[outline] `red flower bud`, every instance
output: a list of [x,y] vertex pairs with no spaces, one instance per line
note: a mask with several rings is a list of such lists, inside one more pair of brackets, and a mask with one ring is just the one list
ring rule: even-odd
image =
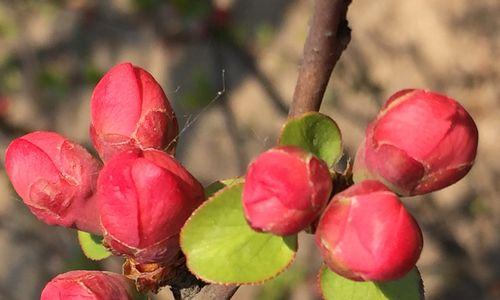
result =
[[129,283],[125,277],[114,273],[97,271],[71,271],[57,276],[46,285],[42,292],[40,300],[75,300],[79,299],[98,300],[132,300],[132,296],[129,292]]
[[421,231],[417,223],[405,208],[397,196],[381,183],[377,181],[363,181],[334,196],[321,218],[316,233],[316,242],[327,265],[330,269],[347,278],[358,281],[385,281],[397,279],[403,276],[413,268],[421,253],[423,241]]
[[146,71],[129,63],[122,63],[114,67],[105,74],[94,89],[91,102],[91,123],[90,132],[93,143],[103,160],[107,160],[117,153],[135,148],[144,149],[150,148],[161,149],[168,147],[167,151],[174,152],[175,140],[178,133],[178,125],[173,111],[166,96],[158,82]]
[[271,149],[258,156],[249,166],[245,181],[243,193],[243,206],[245,215],[251,227],[260,231],[270,232],[279,235],[288,235],[297,233],[307,227],[320,213],[327,203],[332,187],[332,182],[328,168],[325,163],[313,155],[295,146],[286,146]]
[[476,126],[472,118],[458,102],[443,95],[423,90],[404,90],[395,94],[389,99],[376,119],[367,128],[365,139],[357,154],[354,169],[355,179],[360,180],[367,178],[376,179],[381,181],[397,193],[407,196],[423,194],[441,189],[454,183],[466,175],[472,166],[476,155],[478,140],[478,134]]
[[159,150],[150,149],[140,153],[130,151],[119,154],[108,161],[99,175],[98,184],[98,196],[105,241],[115,252],[131,257],[140,263],[166,262],[173,258],[179,251],[179,231],[189,216],[204,201],[204,194],[203,187],[186,169],[171,156]]
[[38,131],[28,134],[13,141],[9,146],[6,152],[5,163],[6,170],[14,188],[34,215],[42,221],[48,224],[75,228],[94,233],[100,233],[99,218],[96,201],[93,196],[97,177],[101,165],[82,147],[53,132]]

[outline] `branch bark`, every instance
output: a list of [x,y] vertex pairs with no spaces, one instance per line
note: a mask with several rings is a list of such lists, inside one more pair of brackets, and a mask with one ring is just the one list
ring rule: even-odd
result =
[[226,286],[222,285],[211,284],[202,288],[200,292],[192,300],[207,300],[211,299],[218,300],[230,300],[237,290],[239,286],[233,285]]
[[[350,31],[346,19],[347,8],[352,0],[316,0],[309,33],[304,48],[303,55],[303,59],[293,97],[293,102],[288,113],[290,117],[310,111],[319,111],[325,90],[334,67],[350,40]],[[183,299],[205,300],[218,299],[226,300],[231,299],[239,287],[234,285],[228,286],[210,284],[203,287],[197,294],[186,297]]]
[[350,40],[350,31],[346,19],[347,8],[352,0],[316,0],[311,25],[304,48],[303,55],[303,59],[293,97],[293,102],[289,111],[289,116],[292,117],[310,111],[319,111],[323,96],[334,66],[340,57]]

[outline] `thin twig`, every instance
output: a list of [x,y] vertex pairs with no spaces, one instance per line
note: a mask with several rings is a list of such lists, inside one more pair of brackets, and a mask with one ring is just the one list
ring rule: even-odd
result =
[[292,105],[290,109],[289,116],[295,116],[310,111],[319,111],[323,96],[332,71],[342,52],[347,46],[350,40],[350,30],[347,25],[346,16],[347,10],[350,0],[316,0],[310,30],[304,48],[303,59],[294,93]]

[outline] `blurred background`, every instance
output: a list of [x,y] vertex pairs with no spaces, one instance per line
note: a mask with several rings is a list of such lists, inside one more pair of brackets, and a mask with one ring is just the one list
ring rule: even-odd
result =
[[[178,0],[52,0],[2,0],[0,4],[0,148],[3,163],[5,148],[12,139],[33,130],[54,130],[90,148],[88,135],[90,98],[93,87],[105,71],[118,62],[130,61],[150,71],[162,85],[174,107],[183,130],[178,149],[178,157],[196,177],[206,184],[217,179],[241,175],[252,157],[274,145],[291,100],[313,4],[313,0],[237,0],[215,1]],[[342,130],[346,151],[352,154],[362,138],[365,126],[374,117],[383,101],[394,92],[402,88],[417,87],[435,90],[456,98],[473,116],[479,128],[480,142],[477,162],[467,177],[455,185],[428,196],[403,199],[423,228],[425,247],[418,265],[423,275],[427,299],[500,299],[500,143],[500,0],[406,0],[353,0],[348,16],[352,32],[352,40],[336,67],[321,110],[335,119]],[[33,217],[10,187],[2,165],[0,178],[0,299],[37,299],[45,283],[56,274],[73,269],[97,269],[120,270],[120,259],[109,259],[99,263],[86,261],[78,247],[75,232],[42,224]],[[240,288],[234,299],[319,299],[315,279],[321,260],[310,235],[301,235],[299,256],[290,270],[264,285]],[[169,289],[165,289],[154,299],[170,299]]]

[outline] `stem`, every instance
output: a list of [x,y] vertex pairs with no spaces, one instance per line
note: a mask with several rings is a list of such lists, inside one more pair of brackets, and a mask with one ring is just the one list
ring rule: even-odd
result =
[[289,116],[291,117],[302,114],[309,111],[319,111],[323,96],[332,71],[342,52],[347,46],[350,40],[350,30],[347,25],[346,16],[348,6],[352,0],[316,0],[315,7],[311,23],[311,27],[305,44],[303,54],[303,59],[294,93],[292,106],[290,107]]

